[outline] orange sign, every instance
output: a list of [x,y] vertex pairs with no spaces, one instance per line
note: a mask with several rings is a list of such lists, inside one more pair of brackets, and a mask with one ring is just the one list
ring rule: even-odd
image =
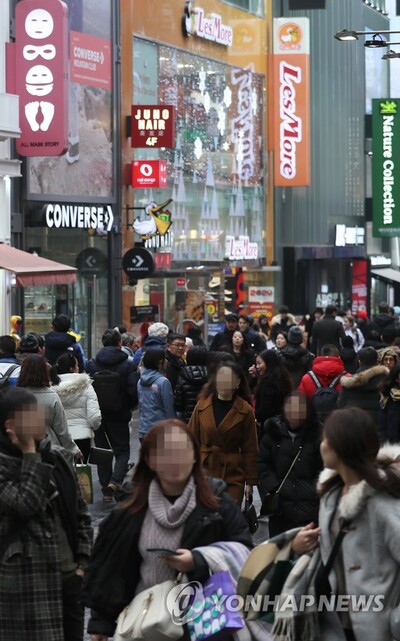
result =
[[274,53],[273,57],[274,97],[274,182],[276,186],[288,187],[295,186],[306,186],[310,184],[310,134],[309,130],[310,116],[309,77],[309,19],[300,17],[296,22],[281,18],[274,20]]

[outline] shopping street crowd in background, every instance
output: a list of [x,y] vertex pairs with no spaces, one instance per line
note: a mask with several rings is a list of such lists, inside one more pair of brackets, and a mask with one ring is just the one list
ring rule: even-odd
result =
[[[337,540],[341,538],[329,582],[337,594],[386,594],[384,611],[374,618],[370,612],[337,612],[317,619],[321,640],[400,639],[400,551],[396,543],[400,524],[400,323],[386,302],[380,304],[378,313],[371,320],[363,310],[354,317],[329,305],[306,316],[298,323],[285,305],[273,319],[227,313],[223,330],[215,335],[207,348],[195,323],[184,336],[161,322],[150,323],[140,338],[121,326],[104,330],[101,348],[93,359],[87,359],[66,315],[57,315],[45,337],[30,331],[21,336],[22,317],[12,316],[10,335],[0,336],[0,513],[0,637],[6,641],[42,640],[77,641],[83,638],[83,604],[92,609],[88,630],[93,641],[103,641],[113,636],[118,615],[138,593],[184,572],[191,579],[202,581],[209,575],[214,548],[224,542],[218,564],[227,565],[236,582],[253,542],[242,508],[251,504],[254,492],[260,493],[261,513],[268,517],[269,537],[280,537],[293,530],[291,548],[293,555],[309,554],[318,548],[325,564]],[[113,451],[113,458],[96,467],[104,501],[117,506],[103,522],[93,550],[90,520],[74,471],[74,462],[87,462],[92,444]],[[140,449],[139,460],[130,473],[130,422],[135,408],[138,412]],[[248,627],[248,639],[271,639],[276,629],[270,619],[258,628]],[[179,550],[177,555],[156,556],[150,549]],[[344,536],[343,523],[353,523]],[[237,559],[235,571],[228,562]]]

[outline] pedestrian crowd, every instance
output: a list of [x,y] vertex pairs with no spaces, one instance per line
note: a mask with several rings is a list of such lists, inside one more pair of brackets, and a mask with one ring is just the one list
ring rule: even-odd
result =
[[[248,639],[360,641],[366,639],[400,639],[400,547],[396,544],[400,521],[400,327],[387,303],[381,303],[378,314],[370,321],[365,311],[341,313],[331,304],[297,321],[284,305],[270,322],[262,315],[256,322],[246,314],[227,313],[223,330],[213,336],[208,350],[197,331],[190,337],[175,332],[162,322],[151,323],[141,341],[121,326],[104,330],[101,349],[88,360],[67,316],[58,314],[45,337],[33,332],[19,335],[22,318],[13,316],[13,332],[0,338],[0,636],[5,641],[83,641],[84,605],[92,609],[87,630],[92,640],[154,638],[150,636],[119,636],[120,613],[138,597],[184,573],[188,581],[206,582],[211,572],[226,568],[235,584],[253,546],[249,517],[255,491],[261,499],[260,518],[268,518],[269,537],[278,542],[289,538],[292,567],[317,553],[323,571],[316,574],[318,594],[384,595],[383,611],[374,617],[372,612],[336,611],[310,617],[314,631],[300,637],[282,634],[289,621],[267,620],[259,629],[248,625]],[[76,473],[76,464],[89,462],[92,445],[112,451],[112,455],[96,465],[104,503],[116,505],[101,524],[94,546],[89,514]],[[132,411],[138,409],[139,459],[130,473],[130,438]],[[182,630],[182,639],[213,638],[192,635],[188,627]]]

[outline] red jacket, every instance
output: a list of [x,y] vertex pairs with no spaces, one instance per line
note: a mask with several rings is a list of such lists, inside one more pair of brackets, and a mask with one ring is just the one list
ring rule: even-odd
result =
[[[322,386],[328,387],[334,378],[345,371],[344,365],[340,357],[332,356],[320,356],[315,358],[313,363],[312,370],[316,375]],[[311,398],[316,390],[316,385],[308,373],[306,373],[302,378],[298,390]],[[341,391],[340,378],[334,389],[339,392]]]

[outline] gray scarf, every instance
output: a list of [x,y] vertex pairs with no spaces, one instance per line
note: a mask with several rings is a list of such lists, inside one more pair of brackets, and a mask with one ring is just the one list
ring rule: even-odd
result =
[[163,548],[175,550],[180,547],[185,522],[196,506],[196,488],[193,477],[191,476],[182,494],[172,503],[165,497],[157,480],[152,481],[149,488],[148,507],[142,527],[139,542],[139,551],[143,559],[140,570],[141,578],[136,593],[169,579],[175,579],[176,571],[169,567],[162,558],[160,559],[156,554],[147,552],[147,548]]

